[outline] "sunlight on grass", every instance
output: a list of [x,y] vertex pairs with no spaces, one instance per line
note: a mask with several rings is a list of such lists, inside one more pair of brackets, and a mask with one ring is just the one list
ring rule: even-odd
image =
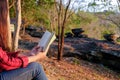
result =
[[58,80],[65,80],[63,77]]

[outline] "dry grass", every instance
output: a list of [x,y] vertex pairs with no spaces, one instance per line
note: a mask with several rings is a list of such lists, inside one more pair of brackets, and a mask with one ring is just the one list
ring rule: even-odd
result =
[[100,65],[88,62],[83,60],[79,60],[79,64],[77,64],[69,58],[64,58],[64,60],[58,62],[55,58],[48,58],[45,60],[39,62],[43,65],[47,75],[49,79],[50,80],[120,80],[120,76],[119,76],[120,74],[113,71],[107,68]]

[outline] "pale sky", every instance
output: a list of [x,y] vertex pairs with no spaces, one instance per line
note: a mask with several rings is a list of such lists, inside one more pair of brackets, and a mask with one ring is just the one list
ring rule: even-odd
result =
[[[95,0],[96,1],[97,6],[93,7],[93,6],[89,7],[89,9],[88,9],[88,6],[87,6],[90,2],[92,3],[94,0],[76,0],[76,3],[74,3],[74,7],[77,8],[80,6],[81,7],[81,10],[84,10],[84,11],[90,11],[90,12],[94,12],[95,11],[95,12],[100,12],[100,11],[111,10],[111,11],[119,12],[119,10],[117,6],[117,1],[116,0],[106,0],[106,2],[101,2],[100,0]],[[67,0],[64,0],[67,1]],[[75,0],[72,1],[75,1]],[[106,3],[107,2],[107,3]]]

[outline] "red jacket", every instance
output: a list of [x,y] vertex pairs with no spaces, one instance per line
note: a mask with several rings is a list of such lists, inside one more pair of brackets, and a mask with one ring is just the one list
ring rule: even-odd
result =
[[22,67],[26,67],[28,64],[28,57],[27,56],[19,57],[17,56],[18,52],[8,53],[2,50],[2,48],[0,48],[0,72],[2,72],[4,70],[10,70]]

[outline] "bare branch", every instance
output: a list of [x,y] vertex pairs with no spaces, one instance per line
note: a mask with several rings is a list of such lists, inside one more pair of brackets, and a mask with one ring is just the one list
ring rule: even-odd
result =
[[72,11],[67,17],[67,19],[71,18],[69,17],[74,14],[74,11]]
[[[71,9],[71,13],[69,15],[68,13],[67,19],[73,14],[74,14],[77,9],[74,8],[74,6],[77,0],[73,2]],[[80,4],[79,2],[78,5]],[[73,11],[72,12],[72,10],[73,10]]]
[[[96,15],[97,17],[103,20],[105,20],[110,21],[118,27],[120,26],[120,25],[119,21],[120,17],[116,16],[110,17],[112,16],[108,16],[108,18],[105,18],[101,16]],[[113,17],[114,17],[114,18],[113,19]],[[116,19],[118,20],[115,20]]]
[[66,22],[67,14],[71,1],[72,0],[69,0],[68,5],[66,7],[64,17],[63,23],[65,23]]
[[57,3],[56,0],[54,0],[55,5],[57,13],[59,12],[57,11],[59,11],[57,7]]
[[117,4],[119,9],[120,9],[120,0],[117,0]]
[[16,1],[14,0],[13,0],[9,7],[9,9],[14,6],[14,5]]

